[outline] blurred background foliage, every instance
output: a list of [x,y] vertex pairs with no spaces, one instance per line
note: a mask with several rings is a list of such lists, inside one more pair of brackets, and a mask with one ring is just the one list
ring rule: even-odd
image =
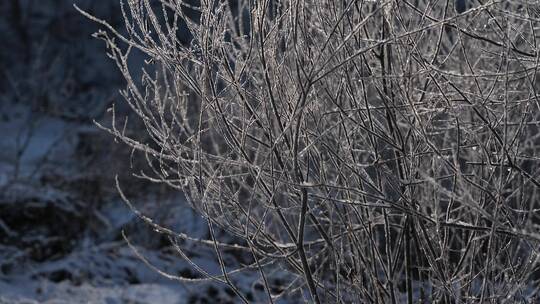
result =
[[[207,227],[183,204],[181,195],[169,192],[163,187],[140,183],[131,176],[143,166],[126,146],[115,142],[113,137],[97,128],[93,121],[108,124],[107,110],[117,101],[116,112],[126,118],[128,114],[119,92],[126,84],[105,51],[105,44],[91,37],[100,27],[81,16],[73,4],[121,29],[123,24],[119,1],[10,0],[0,2],[0,29],[2,40],[0,51],[0,171],[0,303],[59,300],[69,303],[124,303],[149,284],[170,283],[145,265],[126,244],[121,233],[124,229],[135,245],[144,244],[145,256],[155,264],[174,272],[190,276],[189,267],[177,257],[167,254],[168,242],[140,223],[135,216],[121,201],[117,193],[114,178],[118,174],[127,195],[137,201],[137,206],[162,224],[204,237]],[[185,294],[185,289],[175,287],[174,292],[153,287],[143,292],[148,295],[148,303],[159,301],[175,303],[183,297],[195,303],[205,293]],[[133,54],[130,64],[143,66],[144,58],[139,54]],[[144,134],[135,121],[127,132]],[[225,292],[212,287],[214,298]],[[135,296],[138,302],[147,303],[144,296]],[[136,290],[124,286],[137,284]],[[165,294],[163,299],[152,294]]]

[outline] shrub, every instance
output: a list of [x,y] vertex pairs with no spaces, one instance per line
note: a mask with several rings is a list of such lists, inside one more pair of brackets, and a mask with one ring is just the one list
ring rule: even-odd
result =
[[[348,1],[318,0],[208,1],[134,0],[123,6],[125,34],[84,12],[107,29],[98,33],[127,82],[124,98],[145,125],[149,137],[144,141],[127,136],[115,117],[109,133],[146,156],[151,172],[139,175],[151,182],[164,183],[186,195],[192,207],[207,219],[211,236],[203,242],[214,247],[223,274],[212,278],[230,285],[233,291],[247,302],[231,278],[233,271],[221,256],[225,249],[243,250],[252,256],[248,266],[257,268],[271,301],[280,293],[269,285],[267,273],[277,267],[284,273],[286,292],[309,292],[309,301],[394,303],[403,301],[490,302],[525,300],[538,291],[539,234],[538,217],[538,108],[537,88],[539,5],[531,1],[475,1],[455,8],[451,1]],[[133,78],[128,59],[134,49],[149,57],[140,81]],[[217,238],[215,229],[220,227],[243,242],[234,246]],[[190,238],[160,227],[142,215],[147,222],[174,238]]]

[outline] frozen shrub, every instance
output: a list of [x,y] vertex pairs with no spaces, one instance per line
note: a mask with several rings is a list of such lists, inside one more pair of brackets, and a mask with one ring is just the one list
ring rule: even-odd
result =
[[[207,219],[211,235],[205,243],[214,247],[223,273],[211,279],[227,283],[242,300],[248,301],[231,278],[235,272],[221,254],[233,246],[218,239],[213,230],[218,227],[244,241],[232,248],[251,254],[250,267],[257,268],[270,301],[284,293],[304,293],[309,302],[346,302],[389,303],[421,301],[447,303],[521,301],[538,292],[539,232],[538,207],[539,105],[537,89],[539,6],[536,1],[473,1],[455,8],[453,1],[266,0],[258,1],[217,1],[132,0],[121,6],[126,25],[123,33],[99,19],[86,15],[106,28],[95,35],[106,42],[109,54],[128,81],[123,97],[145,125],[149,137],[145,141],[125,135],[125,124],[115,117],[108,131],[147,158],[150,171],[138,175],[151,182],[164,183],[186,194],[192,207]],[[149,57],[140,80],[134,79],[127,59],[135,49]],[[284,273],[279,289],[268,278],[268,273],[278,268]],[[174,240],[188,236],[155,226]]]

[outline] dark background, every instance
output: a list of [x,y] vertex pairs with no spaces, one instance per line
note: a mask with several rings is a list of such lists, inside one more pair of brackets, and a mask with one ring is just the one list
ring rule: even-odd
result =
[[[76,12],[72,1],[58,0],[9,0],[0,2],[0,145],[0,303],[200,303],[233,301],[234,295],[224,286],[207,283],[186,284],[164,278],[144,264],[122,237],[122,230],[142,255],[158,268],[174,275],[190,278],[201,278],[172,249],[166,238],[145,226],[121,201],[113,178],[118,175],[126,194],[141,211],[167,227],[198,237],[207,237],[207,225],[186,205],[180,193],[170,192],[167,188],[138,181],[131,175],[145,165],[129,158],[132,151],[95,126],[94,121],[107,125],[110,120],[108,109],[114,104],[121,118],[130,114],[118,91],[126,86],[113,61],[107,57],[105,43],[90,36],[101,27]],[[119,29],[123,28],[123,21],[118,1],[75,0],[76,5]],[[190,256],[212,272],[219,270],[210,251],[198,248],[195,244],[182,244]],[[131,61],[135,71],[144,64],[142,54],[133,54]],[[144,136],[144,131],[134,123],[128,132]],[[249,289],[254,280],[247,274],[244,286]]]

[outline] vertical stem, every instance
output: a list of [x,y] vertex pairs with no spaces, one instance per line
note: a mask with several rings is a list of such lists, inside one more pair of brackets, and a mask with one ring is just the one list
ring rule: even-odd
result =
[[[382,67],[382,78],[384,94],[383,98],[390,98],[390,104],[386,102],[386,117],[390,133],[395,143],[399,145],[400,149],[393,149],[396,168],[395,174],[399,175],[400,180],[406,180],[405,173],[404,160],[399,156],[405,155],[404,150],[405,148],[402,135],[397,124],[397,117],[395,113],[395,104],[394,95],[391,78],[385,76],[392,74],[392,50],[390,42],[381,46],[380,60]],[[404,246],[406,267],[406,277],[407,303],[413,304],[412,283],[411,246],[410,244],[411,240],[412,218],[407,215],[405,226],[405,242]],[[383,11],[382,22],[382,41],[387,39],[391,36],[392,24],[393,2],[387,4]],[[407,189],[401,183],[400,188],[401,195],[404,195]],[[391,261],[392,255],[391,251],[386,251],[389,256],[389,261]],[[392,281],[394,276],[391,269],[390,276]],[[387,248],[391,248],[388,243],[391,240],[387,239]],[[392,288],[392,295],[394,298],[394,292]],[[387,238],[391,236],[387,233]]]
[[412,222],[411,218],[407,216],[405,227],[405,251],[406,273],[406,278],[407,300],[407,304],[413,304],[412,276],[412,275],[411,246],[410,248],[411,236],[411,228]]

